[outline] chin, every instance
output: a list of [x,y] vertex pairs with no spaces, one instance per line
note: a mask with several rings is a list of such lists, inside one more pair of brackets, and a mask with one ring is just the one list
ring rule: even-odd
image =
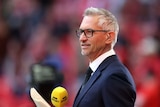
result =
[[85,56],[88,56],[89,53],[84,51],[81,51],[81,54]]

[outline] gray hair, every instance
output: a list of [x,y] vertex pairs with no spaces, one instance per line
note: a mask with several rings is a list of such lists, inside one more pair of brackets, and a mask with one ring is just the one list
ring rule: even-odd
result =
[[83,16],[99,16],[99,21],[98,26],[102,27],[103,30],[107,30],[115,32],[115,39],[112,43],[112,48],[113,48],[117,41],[118,34],[119,30],[119,26],[117,20],[113,14],[107,10],[101,8],[97,8],[89,7],[91,8],[87,8],[84,13]]

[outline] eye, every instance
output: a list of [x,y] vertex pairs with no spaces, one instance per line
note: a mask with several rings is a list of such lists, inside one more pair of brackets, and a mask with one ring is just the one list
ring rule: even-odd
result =
[[87,34],[92,34],[93,30],[89,29],[86,29],[85,32]]
[[76,30],[76,33],[78,37],[85,31],[83,30],[80,29]]

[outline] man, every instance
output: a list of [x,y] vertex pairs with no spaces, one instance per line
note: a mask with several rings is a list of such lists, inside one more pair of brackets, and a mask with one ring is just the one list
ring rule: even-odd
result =
[[104,9],[96,8],[90,7],[92,8],[87,8],[84,13],[84,16],[79,29],[75,32],[79,38],[79,40],[81,48],[81,54],[86,56],[88,57],[90,62],[89,66],[93,72],[92,72],[91,76],[87,82],[82,85],[76,97],[74,102],[73,107],[134,107],[134,105],[136,97],[136,91],[134,82],[132,77],[130,73],[127,69],[119,60],[113,48],[115,44],[117,41],[117,37],[119,29],[119,26],[115,17],[108,11]]

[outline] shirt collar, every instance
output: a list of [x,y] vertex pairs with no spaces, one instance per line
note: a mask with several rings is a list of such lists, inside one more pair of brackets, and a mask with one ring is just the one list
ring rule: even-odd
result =
[[101,55],[92,62],[91,61],[89,65],[93,72],[95,72],[98,67],[102,62],[103,60],[112,55],[115,55],[116,54],[114,50],[113,49],[109,50],[109,51],[104,53],[104,54]]

